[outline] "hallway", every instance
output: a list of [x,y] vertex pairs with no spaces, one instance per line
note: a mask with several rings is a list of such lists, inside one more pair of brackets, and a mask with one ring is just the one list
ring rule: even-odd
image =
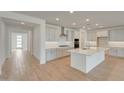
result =
[[43,80],[98,80],[124,80],[124,60],[123,58],[118,58],[114,57],[106,56],[106,61],[101,64],[97,66],[97,67],[87,74],[85,74],[70,67],[69,63],[70,61],[69,57],[67,57],[60,59],[54,60],[46,64],[40,64],[35,58],[25,51],[19,50],[14,50],[12,53],[12,54],[4,64],[2,70],[2,75],[0,75],[0,80],[2,80],[27,81],[36,80],[34,81]]
[[[33,57],[25,51],[23,50],[14,50],[12,53],[12,54],[8,60],[4,63],[2,71],[3,71],[2,73],[2,77],[0,77],[4,80],[37,80],[37,77],[34,77],[37,75],[34,75],[34,73],[33,68],[39,64],[33,59],[35,58],[31,58]],[[26,77],[29,76],[31,77]],[[33,64],[34,63],[36,64]]]

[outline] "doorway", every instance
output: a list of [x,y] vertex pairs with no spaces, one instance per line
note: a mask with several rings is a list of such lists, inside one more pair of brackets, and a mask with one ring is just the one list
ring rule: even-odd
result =
[[23,48],[23,44],[22,46],[23,42],[23,38],[22,35],[16,35],[16,49],[22,49]]
[[17,49],[15,50],[19,49],[23,50],[27,50],[27,46],[28,42],[27,39],[28,41],[27,34],[28,33],[20,33],[12,32],[11,37],[11,50],[13,50]]

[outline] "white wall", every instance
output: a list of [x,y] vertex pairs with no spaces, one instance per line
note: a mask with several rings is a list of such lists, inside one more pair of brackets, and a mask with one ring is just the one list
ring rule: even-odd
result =
[[32,33],[33,37],[33,54],[36,58],[40,60],[40,56],[41,52],[40,54],[41,48],[40,46],[41,42],[40,44],[41,40],[41,36],[40,27],[39,25],[35,27],[33,31],[33,35]]
[[41,64],[45,64],[46,62],[46,53],[45,46],[46,36],[45,38],[46,34],[46,22],[42,20],[41,24],[40,25],[41,37],[40,35],[41,39],[41,43],[40,41],[41,47],[41,52],[40,50],[41,54],[40,64],[41,62]]
[[32,35],[32,31],[30,31],[29,30],[27,39],[28,41],[27,50],[30,51],[31,55],[33,52],[33,44],[32,46],[33,40]]
[[22,33],[23,41],[23,49],[26,50],[27,50],[28,46],[28,41],[29,43],[28,38],[28,33]]
[[1,18],[0,20],[0,74],[2,74],[2,71],[1,71],[3,63],[4,63],[6,58],[7,58],[8,54],[7,56],[7,49],[6,51],[7,47],[7,38],[6,40],[7,36],[6,29],[5,28],[5,24],[2,20]]
[[16,49],[16,33],[13,33],[12,31],[11,36],[11,50],[14,49]]
[[32,36],[33,40],[33,55],[38,59],[39,59],[41,64],[45,64],[46,62],[46,52],[45,48],[46,34],[45,30],[46,26],[45,21],[41,21],[41,24],[34,27]]

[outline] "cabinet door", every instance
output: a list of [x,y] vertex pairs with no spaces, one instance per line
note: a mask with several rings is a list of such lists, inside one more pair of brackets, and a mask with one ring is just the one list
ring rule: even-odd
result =
[[54,41],[55,37],[54,34],[55,36],[54,31],[55,30],[51,29],[49,31],[49,35],[50,41]]
[[55,32],[54,28],[50,27],[46,27],[46,40],[49,41],[54,41],[55,39]]
[[96,33],[97,37],[107,37],[108,35],[108,31],[101,31]]
[[46,40],[49,41],[58,41],[59,39],[60,31],[60,27],[58,26],[51,25],[47,25],[46,28]]
[[65,52],[67,57],[69,55],[71,54],[68,52],[69,48],[67,48]]
[[71,38],[73,42],[74,40],[74,31],[71,32]]
[[56,29],[54,34],[55,34],[54,38],[55,36],[55,41],[59,41],[60,36],[60,32],[58,28],[57,31]]
[[59,52],[57,48],[56,51],[56,58],[59,58]]
[[49,61],[51,60],[51,50],[49,49],[47,50],[46,51],[46,60]]
[[57,59],[56,58],[56,49],[51,49],[51,60]]
[[80,34],[79,31],[74,31],[74,38],[80,38]]
[[118,48],[118,56],[120,57],[124,57],[124,48]]
[[117,49],[116,48],[112,48],[109,50],[109,54],[113,56],[117,56]]
[[65,49],[64,48],[63,53],[64,51],[63,56],[67,56],[67,49]]
[[67,39],[68,41],[72,41],[72,31],[68,31],[67,35]]

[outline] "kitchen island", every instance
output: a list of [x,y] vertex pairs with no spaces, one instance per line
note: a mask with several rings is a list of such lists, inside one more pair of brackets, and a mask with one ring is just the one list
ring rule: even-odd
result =
[[75,68],[76,69],[85,73],[87,73],[97,66],[99,64],[103,62],[104,62],[105,58],[105,49],[101,48],[91,48],[87,49],[73,49],[68,51],[71,53],[71,67]]

